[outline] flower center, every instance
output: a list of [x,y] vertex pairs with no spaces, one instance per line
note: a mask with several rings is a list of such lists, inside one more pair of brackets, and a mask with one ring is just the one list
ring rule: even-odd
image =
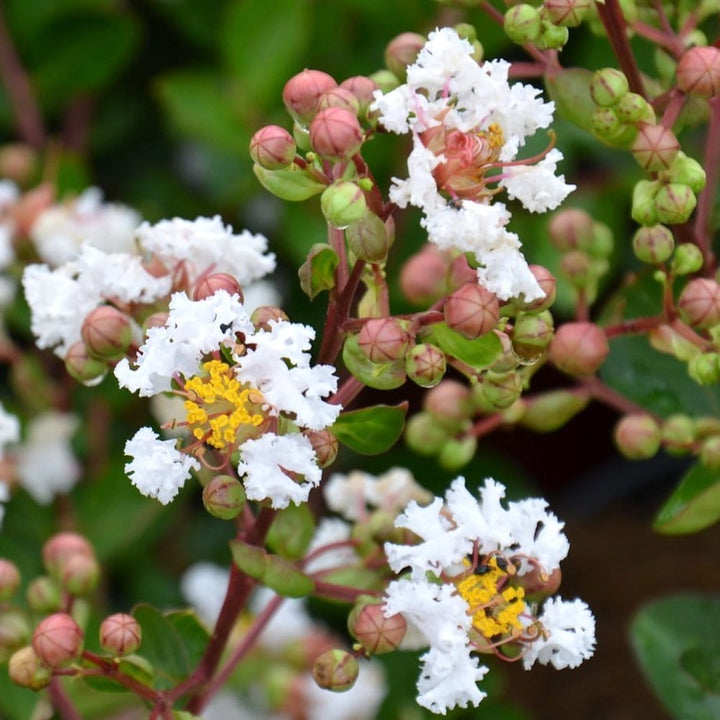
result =
[[244,386],[238,381],[229,365],[219,360],[212,360],[202,364],[206,375],[196,375],[186,381],[184,388],[188,398],[184,403],[187,414],[186,421],[195,437],[218,449],[223,449],[234,442],[243,425],[250,431],[265,422],[265,418],[260,411],[263,401],[263,395],[255,388]]

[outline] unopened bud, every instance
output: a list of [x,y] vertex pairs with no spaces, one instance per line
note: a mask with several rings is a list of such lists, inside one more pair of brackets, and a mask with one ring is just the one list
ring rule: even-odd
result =
[[0,655],[3,661],[7,658],[6,651],[13,651],[29,641],[31,634],[31,627],[25,614],[19,610],[9,610],[0,613]]
[[368,211],[363,213],[359,220],[348,225],[346,229],[346,239],[351,250],[357,258],[373,263],[383,262],[386,258],[391,243],[387,227],[380,217]]
[[701,385],[709,385],[714,384],[720,380],[720,355],[717,353],[698,353],[689,360],[688,365],[688,372],[691,378]]
[[506,332],[502,332],[495,330],[494,332],[501,342],[502,352],[493,363],[490,367],[493,371],[502,373],[514,369],[520,364],[521,358],[517,356],[513,348],[511,339]]
[[648,334],[648,339],[651,345],[655,350],[672,355],[682,362],[688,362],[691,358],[700,353],[700,349],[690,340],[684,337],[682,333],[675,328],[672,324],[664,324],[650,330]]
[[673,256],[671,266],[672,272],[676,275],[685,275],[694,273],[698,271],[702,268],[704,262],[702,252],[694,243],[683,243],[678,245]]
[[15,593],[19,587],[20,579],[20,574],[16,565],[7,559],[0,558],[0,602],[9,600]]
[[634,158],[642,168],[650,172],[655,172],[668,169],[676,157],[680,149],[680,144],[672,131],[664,126],[645,123],[640,123],[638,133],[630,148]]
[[589,396],[575,393],[570,390],[555,390],[540,395],[527,403],[523,413],[519,420],[521,425],[535,432],[552,432],[563,426],[586,407],[590,400]]
[[605,107],[616,104],[629,90],[629,84],[625,75],[619,70],[612,68],[605,68],[594,73],[590,85],[590,94],[594,102],[598,105]]
[[539,48],[543,48],[559,50],[563,48],[569,39],[569,29],[565,26],[560,26],[552,24],[549,20],[543,19],[541,26],[541,30],[540,35],[535,42]]
[[316,115],[310,126],[310,140],[312,148],[323,158],[336,159],[347,159],[359,152],[364,140],[364,134],[355,114],[347,109],[337,108],[327,108]]
[[246,495],[243,485],[234,477],[227,475],[217,475],[203,489],[202,498],[204,507],[211,515],[220,519],[232,519],[238,516],[243,510],[246,500]]
[[448,326],[469,339],[473,339],[485,334],[494,328],[499,318],[499,303],[497,297],[476,282],[465,284],[448,297],[444,310],[445,318]]
[[592,257],[598,259],[605,259],[611,255],[614,247],[614,240],[612,230],[606,224],[599,222],[593,222],[593,233],[592,238],[587,250]]
[[26,590],[26,597],[28,604],[33,611],[39,614],[47,614],[59,610],[61,606],[62,596],[61,589],[57,582],[52,578],[48,576],[40,576],[31,581]]
[[95,590],[99,581],[100,569],[97,561],[93,555],[78,553],[67,558],[62,565],[62,572],[59,581],[63,588],[70,594],[74,596],[86,596]]
[[285,128],[271,124],[260,129],[251,138],[249,149],[250,155],[254,162],[269,170],[281,169],[290,165],[296,156],[297,146],[293,137]]
[[682,455],[691,452],[696,438],[696,431],[695,424],[692,418],[684,414],[676,414],[667,418],[663,424],[662,429],[662,442],[667,452],[674,455]]
[[484,398],[487,404],[494,409],[504,409],[510,406],[518,400],[522,392],[523,384],[521,376],[515,372],[510,372],[501,374],[491,371],[487,371],[483,376],[481,385]]
[[523,3],[510,8],[505,12],[503,25],[504,30],[508,37],[514,42],[520,44],[528,42],[533,42],[539,38],[542,27],[542,18],[539,10],[531,5]]
[[618,119],[624,123],[635,123],[642,122],[654,123],[656,119],[654,110],[648,101],[641,95],[637,93],[629,92],[620,98],[617,104],[612,107],[615,112]]
[[581,23],[590,8],[592,4],[591,0],[545,0],[543,4],[547,13],[548,17],[553,24],[568,27],[576,27]]
[[656,198],[661,186],[657,181],[642,180],[635,184],[633,191],[631,214],[632,218],[641,225],[649,226],[658,224],[658,214],[656,204]]
[[530,265],[529,269],[534,276],[545,296],[527,303],[523,301],[513,301],[521,310],[536,312],[547,309],[552,306],[556,298],[556,291],[557,283],[556,279],[548,269],[540,265]]
[[337,692],[343,692],[349,690],[355,683],[359,674],[359,666],[355,657],[347,651],[339,649],[331,649],[323,653],[316,659],[312,669],[312,675],[317,685],[321,688]]
[[340,83],[340,87],[345,89],[352,93],[359,103],[359,111],[358,113],[360,117],[364,116],[369,106],[374,100],[374,91],[378,89],[378,85],[371,78],[364,76],[353,76]]
[[593,219],[586,211],[576,208],[568,208],[554,214],[548,227],[551,243],[562,252],[578,249],[586,249],[592,240],[593,228]]
[[361,219],[367,209],[366,199],[363,192],[355,183],[347,181],[338,181],[325,189],[321,196],[321,209],[327,221],[336,228],[345,228]]
[[409,258],[401,269],[400,280],[400,286],[405,296],[413,303],[419,305],[431,304],[443,296],[446,290],[446,278],[450,262],[448,255],[431,244],[427,244],[420,251]]
[[401,322],[391,317],[369,319],[363,326],[359,334],[358,341],[360,348],[370,361],[377,363],[388,363],[404,357],[409,347],[410,339],[407,331],[403,326]]
[[67,560],[74,555],[83,555],[94,557],[94,550],[88,540],[79,534],[70,532],[62,532],[53,536],[43,545],[42,554],[44,565],[52,577],[59,579],[62,575],[64,565]]
[[688,186],[678,183],[668,183],[660,188],[655,198],[657,218],[660,222],[668,224],[679,224],[687,221],[697,204],[696,196]]
[[651,264],[659,264],[664,262],[671,257],[675,247],[673,235],[671,231],[663,225],[643,226],[636,232],[633,238],[633,249],[637,257],[643,262]]
[[554,326],[553,319],[549,311],[545,310],[539,313],[522,313],[516,318],[512,336],[512,343],[515,353],[524,360],[532,361],[540,357],[552,339]]
[[288,316],[282,309],[275,306],[260,306],[253,311],[250,318],[253,325],[259,330],[271,331],[272,327],[271,322],[278,322],[290,320]]
[[597,325],[587,322],[575,322],[562,325],[556,332],[550,346],[550,360],[561,370],[571,375],[578,375],[582,376],[594,374],[602,364],[609,353],[609,346],[605,333]]
[[142,636],[141,627],[135,618],[130,615],[122,613],[118,613],[108,617],[102,622],[99,632],[100,643],[103,649],[117,657],[122,657],[133,653],[140,647]]
[[11,143],[0,146],[0,177],[6,178],[20,185],[24,185],[30,181],[36,169],[38,160],[36,151],[29,145],[18,143]]
[[241,287],[235,277],[226,273],[215,273],[201,278],[194,287],[192,297],[194,301],[202,300],[212,296],[219,290],[223,290],[232,295],[238,295],[241,303],[244,299]]
[[409,378],[418,385],[425,388],[435,387],[443,378],[446,370],[446,356],[439,348],[431,344],[418,344],[411,348],[406,357],[406,371]]
[[329,75],[321,71],[306,69],[289,80],[284,87],[282,95],[285,106],[292,117],[302,126],[306,126],[316,114],[320,96],[326,91],[336,86],[336,81]]
[[705,171],[700,163],[680,152],[673,162],[671,166],[663,176],[673,183],[677,183],[688,186],[694,193],[698,193],[706,186],[706,175]]
[[82,652],[83,640],[83,632],[72,617],[66,613],[55,613],[42,620],[37,626],[33,635],[32,646],[39,659],[49,668],[56,668],[71,660],[78,658]]
[[420,51],[426,43],[426,38],[416,33],[404,32],[392,39],[386,48],[384,58],[386,67],[401,81],[405,80],[407,66],[414,63]]
[[143,323],[143,336],[146,336],[148,330],[153,327],[166,327],[169,317],[169,313],[164,311],[153,313],[146,318]]
[[678,63],[676,74],[678,86],[686,93],[706,98],[712,97],[720,93],[720,49],[713,46],[705,47],[692,47],[685,52]]
[[360,597],[348,617],[348,628],[350,633],[368,654],[383,654],[397,650],[404,638],[407,630],[407,623],[402,614],[385,615],[383,602],[371,597]]
[[126,315],[113,306],[103,305],[94,309],[85,317],[81,329],[81,336],[90,354],[102,359],[112,359],[122,356],[132,342],[132,329],[129,320]]
[[470,390],[467,386],[457,381],[445,379],[425,395],[423,406],[425,410],[435,418],[436,422],[449,429],[458,428],[469,419],[473,411],[473,407]]
[[473,458],[477,449],[477,438],[471,435],[467,435],[459,439],[451,438],[442,447],[437,457],[438,462],[445,470],[452,471],[456,471],[467,465]]
[[636,460],[652,458],[659,450],[662,436],[661,430],[658,424],[650,415],[640,414],[630,414],[622,418],[615,428],[614,435],[615,443],[622,454],[629,459]]
[[700,453],[700,460],[705,466],[712,470],[720,470],[720,435],[715,435],[705,439],[702,443]]
[[352,92],[339,86],[326,91],[320,96],[318,104],[318,112],[330,108],[341,108],[349,111],[358,117],[359,112],[359,102]]
[[102,381],[108,371],[108,367],[106,362],[90,355],[84,342],[78,341],[70,346],[65,357],[65,366],[68,373],[72,378],[83,384],[90,385],[96,384]]
[[331,465],[336,459],[339,447],[337,438],[327,429],[323,429],[316,431],[305,431],[304,434],[309,440],[312,446],[316,456],[318,466],[323,469]]
[[31,646],[26,646],[15,652],[9,659],[8,673],[10,678],[16,685],[34,690],[41,690],[49,684],[51,676],[51,671],[41,664],[40,660]]
[[591,117],[591,126],[594,133],[602,140],[610,143],[625,129],[625,124],[620,118],[614,106],[608,107],[603,107],[597,106],[593,111]]
[[409,448],[420,455],[427,456],[437,455],[448,439],[448,431],[436,421],[433,415],[428,412],[418,412],[407,421],[405,429],[405,441]]
[[715,280],[707,278],[697,278],[689,281],[683,290],[677,302],[678,309],[683,319],[691,326],[700,329],[705,329],[720,323],[720,286]]

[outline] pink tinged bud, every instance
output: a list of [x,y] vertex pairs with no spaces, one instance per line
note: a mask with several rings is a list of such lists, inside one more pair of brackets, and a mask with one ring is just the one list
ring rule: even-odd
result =
[[359,221],[367,211],[367,204],[363,191],[355,183],[347,181],[337,181],[325,189],[321,196],[321,210],[327,221],[336,228],[345,228]]
[[660,188],[655,198],[655,203],[658,220],[662,223],[671,224],[679,224],[687,221],[698,203],[696,197],[692,190],[686,185],[678,183],[669,183]]
[[28,604],[33,611],[39,614],[47,614],[59,610],[61,606],[62,596],[60,585],[53,578],[46,576],[41,576],[34,579],[28,586],[26,592],[26,597]]
[[656,198],[662,185],[657,181],[642,180],[637,182],[633,190],[631,213],[633,219],[640,224],[647,226],[656,225],[659,221],[656,203]]
[[683,290],[678,300],[677,306],[683,319],[692,326],[699,329],[709,328],[720,323],[720,285],[714,280],[706,278],[698,278],[689,281]]
[[663,424],[662,429],[662,440],[665,450],[672,455],[684,455],[690,453],[693,449],[694,444],[697,438],[696,433],[696,425],[693,419],[687,415],[683,414],[676,414],[667,418]]
[[284,168],[292,164],[297,152],[296,142],[290,133],[280,126],[271,125],[262,128],[253,135],[250,142],[249,150],[252,160],[268,170],[274,170]]
[[426,38],[421,35],[409,32],[405,32],[397,36],[387,45],[384,56],[386,67],[398,78],[403,82],[406,77],[406,67],[414,63],[420,51],[424,46],[426,42]]
[[346,230],[346,239],[351,250],[357,258],[374,263],[382,262],[386,259],[392,240],[388,226],[375,214],[368,211],[363,214],[359,220],[349,225]]
[[374,601],[366,601],[361,600],[355,605],[348,618],[348,628],[351,634],[368,654],[384,654],[398,649],[407,632],[407,624],[405,619],[400,613],[387,617],[384,613],[384,606]]
[[371,78],[364,76],[354,76],[341,82],[340,87],[351,92],[358,101],[360,109],[359,113],[361,116],[365,114],[369,105],[374,101],[374,91],[378,89],[378,85]]
[[446,290],[446,277],[450,263],[449,256],[434,245],[428,244],[416,254],[410,257],[402,268],[400,278],[400,286],[407,299],[418,305],[431,304],[443,296]]
[[540,35],[542,27],[542,19],[540,11],[531,5],[522,3],[514,6],[505,12],[503,25],[505,32],[512,41],[518,43],[532,42],[537,39]]
[[339,649],[331,649],[323,653],[316,659],[312,669],[312,675],[317,685],[321,688],[337,692],[343,692],[349,690],[355,683],[359,674],[359,666],[355,657],[347,651]]
[[593,283],[596,279],[593,258],[586,252],[578,250],[574,250],[567,253],[563,256],[560,265],[560,269],[563,275],[574,287],[581,288],[585,287]]
[[90,355],[84,342],[78,341],[69,347],[68,351],[65,357],[65,366],[68,373],[72,378],[81,383],[90,385],[101,382],[107,372],[108,367],[106,362]]
[[425,410],[431,414],[439,424],[448,429],[461,427],[471,416],[473,412],[473,406],[470,389],[465,385],[457,381],[445,379],[425,395],[423,406]]
[[50,668],[57,668],[66,663],[79,657],[82,652],[83,642],[83,632],[73,618],[68,613],[55,613],[42,620],[37,626],[33,635],[32,646],[36,654],[43,664]]
[[143,333],[146,334],[148,329],[152,327],[165,327],[169,318],[169,312],[158,312],[152,314],[146,318],[143,324]]
[[0,613],[0,655],[4,661],[7,658],[6,651],[13,651],[29,641],[31,634],[31,628],[25,613],[18,610],[10,610]]
[[469,283],[477,284],[477,270],[471,267],[465,255],[461,254],[454,258],[450,264],[447,273],[447,292],[450,293]]
[[554,214],[549,225],[550,242],[561,252],[577,249],[586,249],[591,242],[593,234],[593,218],[583,210],[575,208],[568,208]]
[[100,568],[94,556],[83,554],[74,554],[66,559],[62,565],[62,573],[59,580],[62,587],[70,594],[76,596],[84,596],[88,595],[96,589],[100,575]]
[[700,458],[703,464],[714,471],[720,469],[720,435],[715,435],[705,439],[701,445]]
[[443,379],[446,369],[446,358],[444,353],[434,345],[428,344],[419,344],[412,347],[406,356],[406,371],[409,378],[421,387],[428,388],[436,386]]
[[289,80],[284,87],[282,95],[285,106],[289,113],[300,125],[305,126],[312,120],[316,113],[320,96],[326,91],[338,85],[330,75],[321,71],[306,69]]
[[358,343],[360,348],[370,361],[377,363],[386,363],[395,361],[405,356],[409,347],[410,339],[407,331],[399,321],[391,317],[384,318],[373,318],[364,323],[358,337]]
[[520,303],[521,310],[536,312],[547,309],[554,304],[556,297],[556,293],[557,283],[556,279],[548,269],[539,265],[530,265],[529,268],[544,293],[544,297],[533,301],[529,303]]
[[51,676],[50,670],[42,665],[32,646],[27,646],[13,653],[9,660],[8,672],[10,678],[16,685],[34,690],[39,690],[45,687],[49,684]]
[[319,112],[313,120],[310,126],[310,140],[313,150],[324,158],[341,160],[350,158],[358,152],[362,146],[364,139],[364,134],[355,114],[347,109],[332,107]]
[[210,297],[220,290],[224,290],[231,295],[238,295],[241,303],[244,301],[242,290],[238,282],[233,276],[226,273],[218,273],[205,276],[198,281],[193,290],[192,296],[193,300],[198,301]]
[[446,321],[449,327],[471,340],[491,331],[499,321],[499,303],[497,297],[476,282],[465,284],[450,295],[445,305],[444,312]]
[[555,25],[567,27],[576,27],[581,23],[590,8],[592,4],[591,0],[545,0],[543,4],[549,20]]
[[17,230],[18,234],[22,236],[27,236],[38,217],[42,213],[52,205],[55,193],[55,186],[49,183],[43,183],[42,185],[24,194],[12,208],[11,214]]
[[81,329],[81,336],[90,354],[102,359],[113,359],[122,356],[132,342],[132,330],[129,319],[115,307],[108,305],[103,305],[94,309],[86,316]]
[[360,104],[358,100],[350,90],[338,86],[326,91],[320,96],[318,104],[318,112],[330,108],[342,108],[348,110],[357,116],[359,114]]
[[693,47],[687,50],[678,63],[676,74],[678,86],[686,93],[706,98],[712,97],[720,93],[720,49],[713,46]]
[[516,318],[512,336],[512,344],[514,352],[521,358],[528,361],[535,360],[541,356],[553,337],[554,325],[553,318],[549,311],[545,310],[539,313],[522,313]]
[[629,459],[637,460],[651,458],[657,453],[660,447],[662,435],[660,427],[650,415],[640,414],[631,414],[622,418],[615,428],[614,435],[615,443],[622,454]]
[[656,172],[668,169],[677,156],[680,149],[680,144],[671,130],[661,125],[656,125],[645,123],[640,123],[638,133],[630,148],[634,158],[642,168],[650,172]]
[[491,371],[487,371],[483,377],[481,386],[483,398],[488,406],[493,409],[504,409],[509,407],[519,399],[523,388],[523,382],[521,377],[517,372],[499,373]]
[[100,643],[104,650],[116,656],[120,657],[134,653],[141,644],[142,635],[139,623],[129,614],[119,613],[107,617],[101,624],[99,633]]
[[0,602],[9,600],[15,593],[19,587],[20,579],[20,574],[16,565],[7,559],[0,558]]
[[609,353],[609,345],[604,332],[597,325],[587,322],[578,322],[563,324],[556,332],[550,346],[550,359],[559,369],[571,375],[593,375],[604,361]]
[[590,94],[594,102],[599,106],[606,107],[616,104],[629,90],[629,84],[625,75],[619,70],[612,68],[605,68],[594,73],[590,85]]
[[636,123],[642,121],[654,124],[656,120],[654,109],[643,96],[637,93],[627,92],[618,102],[613,108],[619,120],[624,123]]
[[671,231],[666,227],[662,225],[654,225],[640,228],[635,234],[633,238],[633,249],[637,257],[643,262],[651,264],[659,264],[664,262],[671,257],[675,247],[673,235]]
[[243,485],[234,477],[227,475],[217,475],[203,489],[202,498],[205,509],[216,518],[229,520],[237,517],[243,510],[246,500],[246,495]]
[[335,460],[337,456],[339,445],[337,438],[327,429],[316,431],[305,431],[304,434],[310,441],[316,456],[318,466],[323,469],[331,465]]
[[58,578],[62,577],[63,567],[69,558],[75,555],[82,555],[94,557],[94,551],[88,540],[79,534],[68,532],[63,532],[53,536],[43,545],[42,554],[44,566],[51,576]]
[[258,330],[264,330],[269,332],[272,328],[271,321],[288,321],[289,317],[282,309],[274,306],[260,306],[255,309],[251,315],[251,321]]

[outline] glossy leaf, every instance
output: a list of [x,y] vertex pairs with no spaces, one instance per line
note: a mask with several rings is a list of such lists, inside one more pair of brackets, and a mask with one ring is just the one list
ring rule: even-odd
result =
[[320,193],[325,189],[326,185],[319,182],[295,165],[277,170],[269,170],[257,164],[253,164],[253,171],[261,184],[270,192],[281,199],[289,201],[302,201]]
[[311,249],[307,258],[298,271],[301,288],[312,301],[322,291],[332,289],[335,285],[335,271],[339,263],[339,259],[335,250],[325,243],[316,243]]
[[267,536],[267,546],[273,552],[288,560],[296,560],[304,557],[315,531],[315,522],[312,513],[307,504],[296,505],[291,504],[286,508],[279,510],[276,514]]
[[264,549],[255,547],[240,541],[233,541],[230,546],[234,561],[238,568],[247,575],[270,588],[280,595],[295,598],[304,597],[312,593],[314,586],[313,580],[299,570],[291,563],[276,555],[266,553]]
[[720,471],[709,469],[699,461],[687,472],[659,512],[655,520],[654,529],[665,534],[684,534],[698,531],[710,526],[720,520]]
[[430,326],[428,336],[423,337],[425,341],[434,343],[447,354],[469,365],[476,370],[481,370],[487,368],[495,361],[502,351],[501,343],[495,333],[491,332],[471,340],[451,329],[444,323],[437,323]]
[[385,452],[395,444],[402,434],[409,403],[405,402],[395,406],[380,405],[342,413],[331,428],[333,435],[343,444],[359,454],[374,455]]
[[360,350],[357,335],[351,335],[346,338],[343,348],[343,361],[347,369],[357,378],[366,385],[376,389],[387,390],[399,387],[405,382],[406,378],[405,364],[404,359],[387,363],[374,363]]

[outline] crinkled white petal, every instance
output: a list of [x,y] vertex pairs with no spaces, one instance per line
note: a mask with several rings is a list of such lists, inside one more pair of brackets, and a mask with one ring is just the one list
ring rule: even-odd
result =
[[210,627],[214,626],[223,604],[229,583],[230,574],[229,570],[208,562],[200,562],[192,565],[183,574],[180,581],[180,589],[184,598],[194,609],[200,618]]
[[420,224],[427,230],[430,241],[442,249],[452,249],[474,253],[479,261],[483,262],[487,254],[493,249],[509,246],[516,248],[520,246],[517,236],[507,231],[506,226],[510,219],[510,215],[504,204],[497,202],[489,204],[463,200],[461,207],[456,208],[443,202],[425,216]]
[[[307,501],[311,489],[319,484],[321,477],[321,471],[317,464],[317,459],[311,443],[306,437],[298,433],[280,436],[270,433],[266,433],[258,438],[248,440],[240,446],[241,461],[238,466],[238,473],[242,477],[248,499],[259,501],[269,499],[273,508],[286,508],[292,502],[297,505]],[[286,473],[296,473],[303,478],[296,481]]]
[[517,248],[510,245],[506,245],[491,250],[477,258],[482,264],[477,270],[479,282],[503,300],[521,296],[528,302],[543,298],[545,294],[530,269],[523,255]]
[[195,459],[177,450],[175,439],[160,440],[158,435],[149,427],[142,427],[136,433],[134,437],[125,443],[125,455],[133,458],[124,468],[132,483],[144,495],[158,499],[163,505],[173,500],[191,474],[192,469],[199,470],[201,464]]
[[556,669],[574,668],[593,655],[595,644],[595,619],[587,605],[579,599],[565,601],[558,597],[552,597],[545,601],[542,613],[539,618],[547,637],[541,637],[534,642],[527,644],[527,651],[523,658],[524,669],[530,669],[536,660],[542,664],[552,664]]
[[3,457],[6,445],[19,442],[20,437],[20,426],[19,419],[14,415],[6,411],[0,402],[0,460]]

